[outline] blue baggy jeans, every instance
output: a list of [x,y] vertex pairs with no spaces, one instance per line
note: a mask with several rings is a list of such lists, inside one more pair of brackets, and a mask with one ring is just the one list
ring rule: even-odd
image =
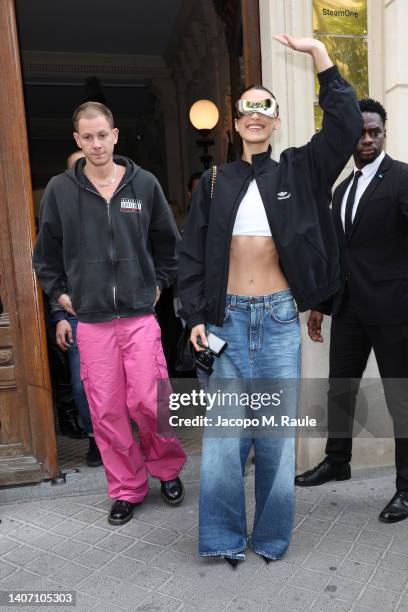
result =
[[[255,452],[255,488],[256,508],[250,544],[256,553],[272,559],[280,559],[287,550],[291,536],[294,512],[295,430],[290,434],[250,436],[252,434],[235,435],[227,428],[225,435],[215,437],[207,427],[203,441],[200,490],[199,521],[199,552],[201,556],[224,556],[237,559],[245,559],[244,551],[248,542],[245,506],[244,477],[245,464],[252,444]],[[288,384],[292,389],[291,401],[285,407],[286,414],[296,417],[298,393],[297,386],[300,370],[300,329],[297,310],[290,289],[268,295],[255,297],[227,295],[224,323],[222,327],[206,325],[207,332],[212,332],[227,341],[228,345],[224,352],[214,361],[214,370],[210,380],[210,390],[215,391],[221,379],[235,379],[237,385],[245,381],[246,386],[250,383],[252,393],[258,389],[256,379],[262,379],[263,387],[265,381],[288,379]]]
[[70,368],[72,392],[74,397],[75,403],[78,409],[85,431],[89,435],[93,435],[93,427],[88,402],[80,374],[80,358],[76,338],[78,321],[76,317],[68,316],[68,321],[71,326],[73,340],[68,351],[68,359]]

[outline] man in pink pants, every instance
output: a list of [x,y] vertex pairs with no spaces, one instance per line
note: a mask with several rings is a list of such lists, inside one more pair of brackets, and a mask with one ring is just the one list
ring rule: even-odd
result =
[[[101,453],[107,477],[109,495],[116,500],[108,516],[109,523],[120,525],[131,519],[135,505],[140,504],[148,493],[148,474],[161,480],[161,496],[170,504],[180,503],[184,496],[184,488],[178,475],[187,457],[176,438],[159,436],[157,429],[158,380],[168,378],[154,307],[162,289],[173,281],[176,271],[175,250],[179,236],[169,207],[156,178],[126,158],[112,155],[119,135],[110,110],[98,102],[87,102],[76,109],[74,116],[74,139],[86,158],[79,159],[71,169],[51,179],[45,191],[41,207],[39,232],[33,258],[35,270],[45,293],[78,318],[77,340],[80,354],[81,372],[92,416],[95,439]],[[131,421],[137,422],[140,447],[134,438]]]

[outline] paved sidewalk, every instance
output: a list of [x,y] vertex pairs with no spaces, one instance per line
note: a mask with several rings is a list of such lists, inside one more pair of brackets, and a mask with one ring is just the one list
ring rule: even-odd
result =
[[[197,558],[197,512],[199,455],[192,455],[185,470],[186,498],[180,507],[167,507],[161,499],[158,483],[153,481],[150,494],[131,522],[119,528],[110,526],[105,519],[110,503],[105,494],[103,469],[84,470],[78,487],[78,475],[68,476],[66,485],[56,487],[46,483],[35,486],[0,489],[0,590],[76,590],[77,607],[13,607],[14,610],[88,610],[115,612],[121,610],[164,611],[264,611],[282,612],[289,610],[321,612],[338,611],[408,611],[408,521],[393,525],[385,525],[377,521],[377,514],[393,494],[393,470],[355,472],[350,482],[333,483],[310,489],[297,489],[296,529],[290,549],[284,560],[267,564],[249,550],[246,561],[234,570],[223,561]],[[254,468],[250,465],[247,478],[248,524],[252,522],[254,503]]]

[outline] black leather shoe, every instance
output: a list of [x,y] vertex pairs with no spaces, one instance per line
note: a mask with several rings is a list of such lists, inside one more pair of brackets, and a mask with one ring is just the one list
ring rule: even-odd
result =
[[268,564],[270,563],[274,560],[270,558],[263,555],[261,555],[267,565]]
[[58,421],[60,434],[68,437],[72,439],[83,439],[87,437],[86,433],[79,423],[79,415],[77,409],[72,407],[70,404],[62,403],[58,407]]
[[121,525],[126,523],[132,518],[134,509],[138,504],[129,502],[125,500],[116,500],[113,505],[108,516],[108,523],[115,525]]
[[94,437],[90,436],[89,439],[89,448],[86,457],[86,464],[90,467],[97,467],[102,465],[102,461],[101,457],[100,452],[96,444]]
[[238,565],[239,561],[238,559],[228,558],[230,557],[224,557],[225,561],[234,569],[236,569],[237,565]]
[[295,477],[295,484],[298,486],[315,486],[323,484],[332,480],[341,481],[351,479],[351,471],[349,463],[338,466],[334,466],[325,459],[314,468],[306,472]]
[[179,504],[183,500],[184,496],[184,487],[179,477],[173,480],[165,481],[161,481],[161,495],[164,500],[168,503],[174,505]]
[[379,515],[379,520],[383,522],[389,523],[393,523],[401,521],[408,518],[408,490],[401,490],[396,493],[390,501],[385,507]]

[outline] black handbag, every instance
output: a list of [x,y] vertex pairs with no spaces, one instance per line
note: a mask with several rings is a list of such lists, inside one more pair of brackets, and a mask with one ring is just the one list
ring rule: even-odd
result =
[[[196,366],[194,352],[194,348],[190,340],[190,330],[186,324],[177,344],[177,352],[175,366],[175,371],[188,371],[193,370]],[[217,174],[217,166],[213,165],[211,169],[211,174],[210,197],[213,198],[213,196]]]
[[194,348],[190,340],[190,329],[185,325],[182,332],[177,345],[177,350],[175,366],[175,371],[189,371],[195,368]]

